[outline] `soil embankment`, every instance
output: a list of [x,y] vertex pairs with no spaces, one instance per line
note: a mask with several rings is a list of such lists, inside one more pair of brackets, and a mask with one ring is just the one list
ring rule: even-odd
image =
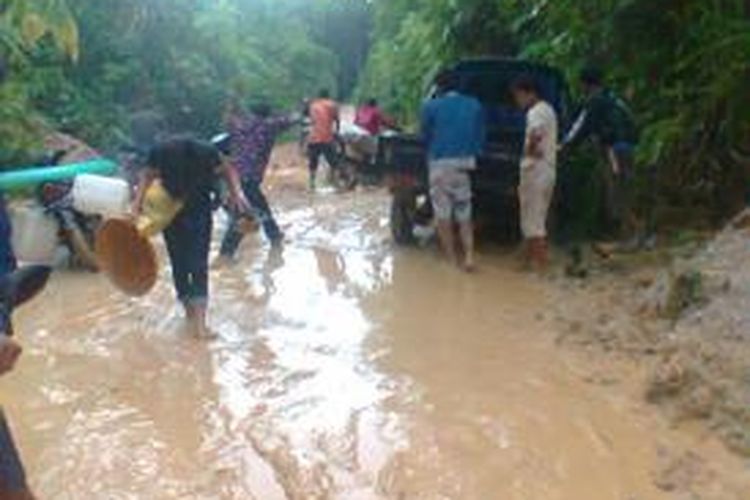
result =
[[615,264],[620,268],[599,275],[584,285],[574,286],[576,300],[567,301],[560,314],[569,322],[562,339],[639,360],[648,368],[643,395],[649,400],[666,408],[673,421],[679,423],[701,421],[720,434],[729,447],[740,454],[750,456],[750,287],[750,212],[746,211],[709,241],[680,246],[670,251],[671,264],[655,266],[632,260]]

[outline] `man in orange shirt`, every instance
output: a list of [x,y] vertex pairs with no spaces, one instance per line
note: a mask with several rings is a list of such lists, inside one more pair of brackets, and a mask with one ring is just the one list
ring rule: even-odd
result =
[[317,172],[321,155],[324,156],[331,168],[336,168],[337,158],[335,144],[335,137],[340,125],[339,105],[330,98],[330,91],[322,90],[317,98],[310,104],[309,115],[311,122],[311,129],[308,144],[308,150],[310,177],[310,189],[315,190]]

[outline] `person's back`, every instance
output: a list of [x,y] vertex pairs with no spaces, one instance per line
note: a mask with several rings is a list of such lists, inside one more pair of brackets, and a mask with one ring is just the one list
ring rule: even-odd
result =
[[272,116],[269,112],[254,112],[242,118],[236,118],[230,122],[229,128],[231,137],[231,147],[230,155],[242,178],[251,177],[258,182],[262,182],[268,164],[277,138],[281,134],[295,124],[295,120],[287,116]]
[[329,98],[319,98],[312,102],[310,107],[311,131],[309,141],[312,144],[325,144],[334,142],[336,127],[339,117],[338,104]]
[[632,113],[626,103],[609,89],[605,89],[599,95],[597,99],[602,109],[603,115],[600,133],[605,144],[612,145],[620,143],[627,143],[633,145],[638,142],[638,133]]
[[481,153],[484,143],[484,116],[481,104],[475,98],[452,91],[440,97],[433,99],[424,105],[422,120],[423,138],[428,148],[428,153],[431,160],[474,157]]
[[[441,96],[425,104],[422,111],[422,133],[428,152],[430,197],[442,247],[447,257],[469,271],[474,270],[474,240],[472,218],[472,191],[470,171],[476,168],[476,158],[483,150],[485,131],[484,114],[479,100],[460,94],[457,90],[459,81],[453,72],[443,72],[436,78],[436,85]],[[455,237],[456,228],[460,237],[462,251],[459,258]]]
[[381,131],[386,122],[385,116],[377,104],[368,103],[360,107],[357,111],[355,121],[356,125],[364,129],[372,135],[378,135]]
[[592,83],[584,83],[588,96],[579,115],[564,140],[564,145],[573,146],[581,143],[592,135],[603,147],[609,148],[619,145],[626,144],[632,147],[638,143],[639,135],[633,114],[627,104],[611,90],[603,86],[601,81],[597,76]]
[[151,151],[148,162],[149,167],[156,169],[166,190],[175,198],[184,201],[187,205],[200,204],[210,204],[210,196],[218,168],[221,164],[219,152],[210,144],[187,137],[175,137],[157,144]]

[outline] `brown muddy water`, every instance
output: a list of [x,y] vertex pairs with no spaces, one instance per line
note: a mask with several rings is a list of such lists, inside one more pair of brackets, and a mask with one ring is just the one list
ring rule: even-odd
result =
[[[20,315],[18,326],[27,351],[18,371],[1,385],[34,488],[41,499],[296,499],[637,500],[671,498],[746,498],[740,479],[749,469],[699,432],[674,429],[640,401],[634,369],[605,365],[626,382],[614,388],[587,380],[588,362],[555,346],[555,325],[546,312],[562,297],[545,282],[516,272],[508,256],[484,256],[479,274],[467,276],[442,263],[433,251],[395,249],[387,236],[387,195],[375,191],[344,195],[323,192],[312,196],[297,187],[301,180],[281,173],[271,194],[289,240],[283,252],[268,251],[259,235],[248,238],[238,264],[212,272],[211,325],[218,337],[207,342],[185,335],[166,273],[156,292],[144,300],[126,300],[97,275],[59,273],[43,296]],[[656,485],[663,455],[672,447],[690,450],[721,472],[702,496],[680,496]]]

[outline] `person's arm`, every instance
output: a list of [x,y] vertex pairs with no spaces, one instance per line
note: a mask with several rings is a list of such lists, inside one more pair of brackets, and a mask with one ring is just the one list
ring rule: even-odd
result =
[[237,212],[242,213],[250,212],[251,208],[242,188],[241,179],[237,169],[230,162],[222,162],[220,166],[220,171],[226,182],[229,190],[230,204]]
[[563,148],[573,147],[580,144],[596,132],[602,117],[602,110],[597,98],[592,98],[585,105],[575,121],[573,125],[566,135],[562,143]]
[[139,180],[132,205],[132,212],[134,216],[138,216],[141,212],[146,193],[151,185],[157,177],[157,171],[152,168],[148,167],[140,171],[139,176]]
[[383,112],[379,110],[378,112],[379,114],[382,125],[386,128],[394,130],[399,130],[398,123],[396,119]]
[[542,150],[541,145],[545,137],[545,132],[543,128],[537,127],[530,129],[525,149],[525,156],[530,158],[539,159],[543,158],[544,154]]
[[21,346],[12,338],[4,334],[0,334],[0,376],[4,375],[13,370],[22,352]]
[[341,127],[340,111],[338,106],[337,104],[334,108],[334,121],[335,131],[337,135],[340,131]]
[[273,131],[274,135],[280,135],[299,123],[301,122],[296,116],[292,115],[282,115],[270,119],[270,126]]
[[524,154],[527,158],[538,159],[545,157],[541,145],[546,137],[547,131],[545,115],[539,106],[528,112],[527,119],[527,137],[525,143]]

